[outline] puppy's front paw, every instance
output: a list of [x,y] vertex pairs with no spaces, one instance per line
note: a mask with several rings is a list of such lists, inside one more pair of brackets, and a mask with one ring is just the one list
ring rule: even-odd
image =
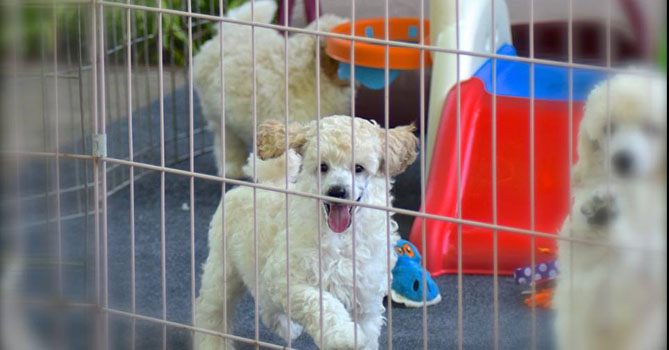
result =
[[[352,322],[344,322],[330,329],[325,331],[323,339],[324,343],[320,349],[335,350],[361,350],[365,348],[368,340],[361,328]],[[357,341],[355,340],[354,329],[357,329]]]
[[289,339],[294,340],[300,336],[304,328],[299,324],[291,320],[289,320],[285,314],[278,314],[273,325],[273,330],[286,341]]
[[595,226],[606,226],[616,218],[619,214],[619,206],[615,195],[608,191],[603,190],[601,191],[596,191],[589,200],[583,203],[581,207],[581,212],[587,219],[588,224]]

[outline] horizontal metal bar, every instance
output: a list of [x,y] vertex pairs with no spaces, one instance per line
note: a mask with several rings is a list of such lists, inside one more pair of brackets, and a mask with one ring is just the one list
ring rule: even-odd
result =
[[29,305],[35,305],[51,307],[60,307],[64,306],[66,307],[89,308],[96,308],[99,306],[92,303],[88,303],[72,302],[65,300],[50,300],[28,299],[17,299],[11,301],[18,304]]
[[[130,43],[132,47],[133,46],[152,40],[158,36],[155,34],[150,34],[137,38],[133,39]],[[106,52],[107,55],[113,54],[117,52],[125,50],[127,48],[127,44],[125,41],[124,43],[117,45],[107,49]],[[211,23],[211,20],[201,19],[195,22],[190,26],[194,28],[201,26],[206,23]]]
[[[157,36],[155,34],[151,34],[138,38],[137,38],[131,41],[131,46],[135,46],[136,45],[152,39]],[[107,55],[111,54],[127,49],[127,43],[123,43],[107,49],[106,52]]]
[[75,159],[85,159],[92,160],[96,158],[94,156],[88,155],[59,152],[58,153],[54,152],[28,151],[12,151],[0,150],[0,157],[11,157],[22,156],[45,157],[61,157]]
[[[5,205],[13,205],[17,202],[29,201],[34,200],[44,200],[45,196],[49,197],[57,195],[56,191],[50,191],[47,193],[42,193],[30,195],[18,198],[6,198],[0,199],[0,206]],[[95,183],[89,181],[87,184],[79,185],[74,186],[66,188],[60,190],[60,194],[66,194],[72,192],[83,190],[86,188],[86,185],[91,186]]]
[[[72,76],[70,74],[79,72],[80,68],[78,67],[62,69],[56,72],[50,72],[43,74],[46,76],[51,77],[55,76],[59,78],[68,78]],[[16,84],[20,84],[24,82],[41,79],[43,78],[42,73],[38,74],[25,74],[21,76],[16,79]],[[183,70],[183,66],[166,66],[172,69],[165,69],[162,71],[173,74],[182,70]],[[82,72],[91,70],[93,65],[82,65],[81,70]],[[107,55],[111,54],[113,52],[107,52]],[[79,79],[78,73],[75,78]],[[112,65],[113,68],[117,66]]]
[[[49,224],[57,222],[57,218],[53,217],[46,220],[34,221],[27,223],[17,228],[23,230],[29,228],[45,224]],[[62,216],[60,218],[61,221],[67,221],[77,219],[87,215],[93,215],[96,213],[93,211],[89,211],[88,213],[84,212]],[[10,232],[16,229],[16,228],[12,228],[0,227],[0,233],[6,232]]]
[[[112,195],[124,188],[124,187],[129,185],[130,181],[131,180],[127,180],[122,182],[118,185],[108,191],[108,196]],[[213,146],[211,146],[194,152],[194,156],[199,156],[203,154],[211,152],[213,150]],[[143,173],[135,174],[134,177],[135,181],[136,181],[151,173],[149,172],[145,172]],[[180,162],[188,159],[191,157],[188,155],[184,155],[176,158],[176,162]],[[114,164],[115,168],[121,166],[125,166],[120,164]]]

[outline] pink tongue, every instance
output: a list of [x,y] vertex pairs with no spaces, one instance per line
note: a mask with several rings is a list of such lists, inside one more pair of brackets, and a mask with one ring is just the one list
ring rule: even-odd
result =
[[330,211],[328,219],[328,224],[331,230],[336,233],[341,233],[345,231],[349,226],[351,221],[350,206],[348,205],[331,204]]

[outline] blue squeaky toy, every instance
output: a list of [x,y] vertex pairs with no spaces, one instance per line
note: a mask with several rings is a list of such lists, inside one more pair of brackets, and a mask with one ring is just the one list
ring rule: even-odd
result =
[[393,302],[403,304],[409,307],[419,307],[423,306],[423,275],[425,275],[425,285],[427,286],[426,297],[426,305],[432,305],[441,301],[441,297],[438,287],[427,271],[423,270],[421,263],[421,256],[415,246],[407,240],[400,239],[394,247],[394,251],[397,257],[397,261],[392,271],[392,283],[391,298]]

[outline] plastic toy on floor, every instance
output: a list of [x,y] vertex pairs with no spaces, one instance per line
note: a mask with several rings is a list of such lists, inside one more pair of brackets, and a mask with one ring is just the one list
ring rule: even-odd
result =
[[421,263],[421,256],[415,246],[407,240],[399,240],[395,245],[394,250],[397,257],[397,261],[392,271],[393,277],[392,283],[391,298],[393,302],[403,304],[409,307],[420,307],[424,305],[423,300],[423,275],[425,275],[425,284],[427,288],[425,295],[426,305],[433,305],[441,301],[441,296],[439,292],[439,288],[431,277],[430,273],[423,269]]
[[524,302],[527,307],[534,308],[540,308],[549,309],[553,307],[553,296],[555,289],[554,283],[549,286],[539,289],[539,285],[534,296],[530,296],[524,299]]
[[559,271],[559,264],[557,260],[555,260],[542,263],[540,263],[535,266],[534,278],[532,278],[532,270],[530,266],[527,266],[515,269],[514,274],[514,279],[517,284],[527,284],[532,281],[549,280],[554,279],[558,275]]
[[535,287],[535,292],[532,297],[531,290],[526,290],[521,294],[530,295],[524,299],[525,305],[531,308],[535,307],[544,308],[551,308],[554,291],[556,282],[556,278],[559,273],[559,264],[557,260],[536,264],[533,276],[531,266],[520,267],[514,270],[514,280],[516,284],[522,285],[526,284],[530,286],[533,282]]

